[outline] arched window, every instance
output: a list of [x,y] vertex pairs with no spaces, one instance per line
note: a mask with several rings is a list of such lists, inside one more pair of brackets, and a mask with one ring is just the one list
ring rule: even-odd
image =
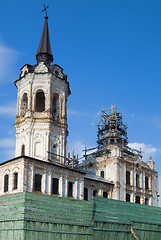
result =
[[140,204],[140,196],[136,196],[136,201],[134,202]]
[[21,148],[21,155],[24,156],[25,154],[25,145],[23,144]]
[[88,202],[88,188],[84,188],[84,200],[87,200]]
[[130,172],[128,171],[126,171],[126,184],[130,185]]
[[37,191],[41,191],[41,187],[42,183],[41,185],[42,181],[42,175],[40,174],[35,174],[34,179],[34,190]]
[[98,195],[98,191],[97,190],[93,190],[93,196],[97,196]]
[[136,174],[136,187],[139,187],[139,176],[140,175]]
[[8,192],[9,184],[9,175],[7,173],[4,177],[4,192]]
[[145,198],[145,205],[149,205],[149,199],[147,198]]
[[126,201],[129,202],[130,202],[130,194],[126,194]]
[[146,190],[149,189],[149,181],[148,177],[145,177],[145,188]]
[[35,111],[37,112],[41,112],[45,111],[45,96],[43,91],[42,90],[38,90],[38,92],[36,94]]
[[100,174],[101,177],[104,178],[104,171],[101,171]]
[[35,157],[39,157],[39,158],[43,156],[43,151],[42,142],[35,142],[34,147],[34,155]]
[[28,98],[27,93],[24,93],[21,100],[21,116],[24,117],[26,113],[26,111],[28,107]]
[[107,192],[103,192],[103,196],[104,198],[108,198],[108,193]]
[[59,114],[59,96],[56,92],[53,97],[53,104],[52,108],[53,114],[55,120],[58,118]]
[[18,187],[18,173],[16,171],[14,174],[14,182],[13,180],[14,184],[13,189],[17,189]]

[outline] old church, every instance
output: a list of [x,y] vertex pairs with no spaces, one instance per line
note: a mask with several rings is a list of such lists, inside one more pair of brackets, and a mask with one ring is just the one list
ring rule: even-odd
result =
[[147,205],[157,206],[157,173],[155,169],[155,164],[150,157],[146,164],[142,159],[142,155],[139,151],[132,149],[128,146],[127,127],[124,123],[122,115],[113,105],[108,111],[102,111],[98,125],[97,140],[97,147],[91,152],[86,148],[83,162],[80,163],[74,156],[71,158],[67,157],[67,138],[68,134],[67,115],[67,101],[70,94],[70,86],[62,67],[54,63],[50,42],[48,23],[48,17],[46,14],[39,46],[36,55],[36,65],[25,64],[21,69],[20,77],[14,82],[17,89],[17,112],[15,124],[16,134],[16,143],[15,158],[7,161],[0,164],[0,195],[8,195],[23,192],[32,192],[47,195],[54,195],[60,197],[91,201],[93,196],[97,196]]

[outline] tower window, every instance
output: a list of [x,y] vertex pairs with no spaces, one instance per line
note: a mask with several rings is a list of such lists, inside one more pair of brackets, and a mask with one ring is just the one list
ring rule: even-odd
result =
[[21,116],[24,117],[26,113],[26,111],[28,107],[28,98],[27,93],[24,93],[21,100]]
[[58,191],[59,187],[59,179],[57,178],[52,178],[52,194],[59,194],[59,189]]
[[56,92],[53,97],[53,113],[55,120],[58,118],[59,114],[59,96]]
[[148,177],[145,177],[145,189],[148,190],[149,188],[149,181]]
[[9,175],[5,175],[4,178],[4,192],[8,192],[9,179]]
[[21,155],[24,156],[25,154],[25,145],[23,144],[21,148]]
[[36,95],[36,102],[35,111],[37,112],[41,112],[45,111],[45,96],[43,91],[41,90],[37,92]]
[[126,194],[126,201],[129,202],[130,202],[130,194]]
[[18,173],[16,173],[18,172],[14,173],[14,185],[13,189],[17,189],[18,187]]
[[88,202],[88,188],[84,188],[84,200],[87,200]]
[[68,182],[68,197],[73,197],[73,182]]
[[136,201],[134,202],[140,204],[140,196],[136,196]]
[[139,176],[140,175],[136,174],[136,187],[139,187]]
[[101,171],[100,174],[101,177],[104,178],[104,171]]
[[126,184],[130,185],[130,172],[128,171],[126,171]]
[[41,191],[41,185],[42,175],[38,174],[35,174],[34,185],[34,190],[37,191]]

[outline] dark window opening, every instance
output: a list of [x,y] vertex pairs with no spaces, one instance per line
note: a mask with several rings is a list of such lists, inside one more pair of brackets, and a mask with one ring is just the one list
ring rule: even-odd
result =
[[73,197],[73,182],[68,182],[68,197]]
[[88,202],[88,188],[84,188],[84,200],[87,200]]
[[93,196],[97,196],[98,195],[98,191],[97,190],[93,190]]
[[27,93],[24,93],[22,97],[21,104],[21,116],[24,117],[26,113],[27,107],[28,109],[28,100]]
[[104,178],[104,171],[101,171],[100,174],[101,177]]
[[140,175],[136,174],[136,187],[139,187],[139,176]]
[[39,91],[38,93],[37,91],[36,98],[36,104],[35,111],[37,112],[41,112],[45,111],[45,96],[43,91]]
[[7,192],[8,191],[9,179],[9,175],[5,175],[4,178],[4,192]]
[[21,155],[24,156],[25,154],[25,145],[23,144],[21,148]]
[[134,202],[140,204],[140,196],[136,196],[136,201]]
[[145,177],[145,188],[146,190],[149,189],[149,181],[148,177]]
[[14,185],[13,189],[17,189],[18,187],[18,173],[14,173]]
[[38,174],[35,174],[34,188],[35,191],[41,191],[41,183],[42,175]]
[[103,197],[106,198],[108,197],[108,193],[107,192],[103,192]]
[[130,172],[128,171],[126,171],[126,184],[130,185]]
[[126,201],[129,202],[130,202],[130,194],[126,194]]
[[52,178],[52,194],[59,194],[59,179],[57,178]]
[[145,205],[149,205],[149,199],[147,198],[145,198]]
[[59,115],[59,96],[56,92],[53,97],[53,109],[54,119],[57,119]]

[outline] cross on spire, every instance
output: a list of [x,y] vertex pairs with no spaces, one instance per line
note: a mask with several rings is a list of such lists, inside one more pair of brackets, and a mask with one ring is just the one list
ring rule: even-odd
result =
[[44,4],[44,10],[43,8],[42,12],[45,11],[46,15],[45,17],[49,17],[47,15],[47,8],[49,8],[49,6],[45,6]]

